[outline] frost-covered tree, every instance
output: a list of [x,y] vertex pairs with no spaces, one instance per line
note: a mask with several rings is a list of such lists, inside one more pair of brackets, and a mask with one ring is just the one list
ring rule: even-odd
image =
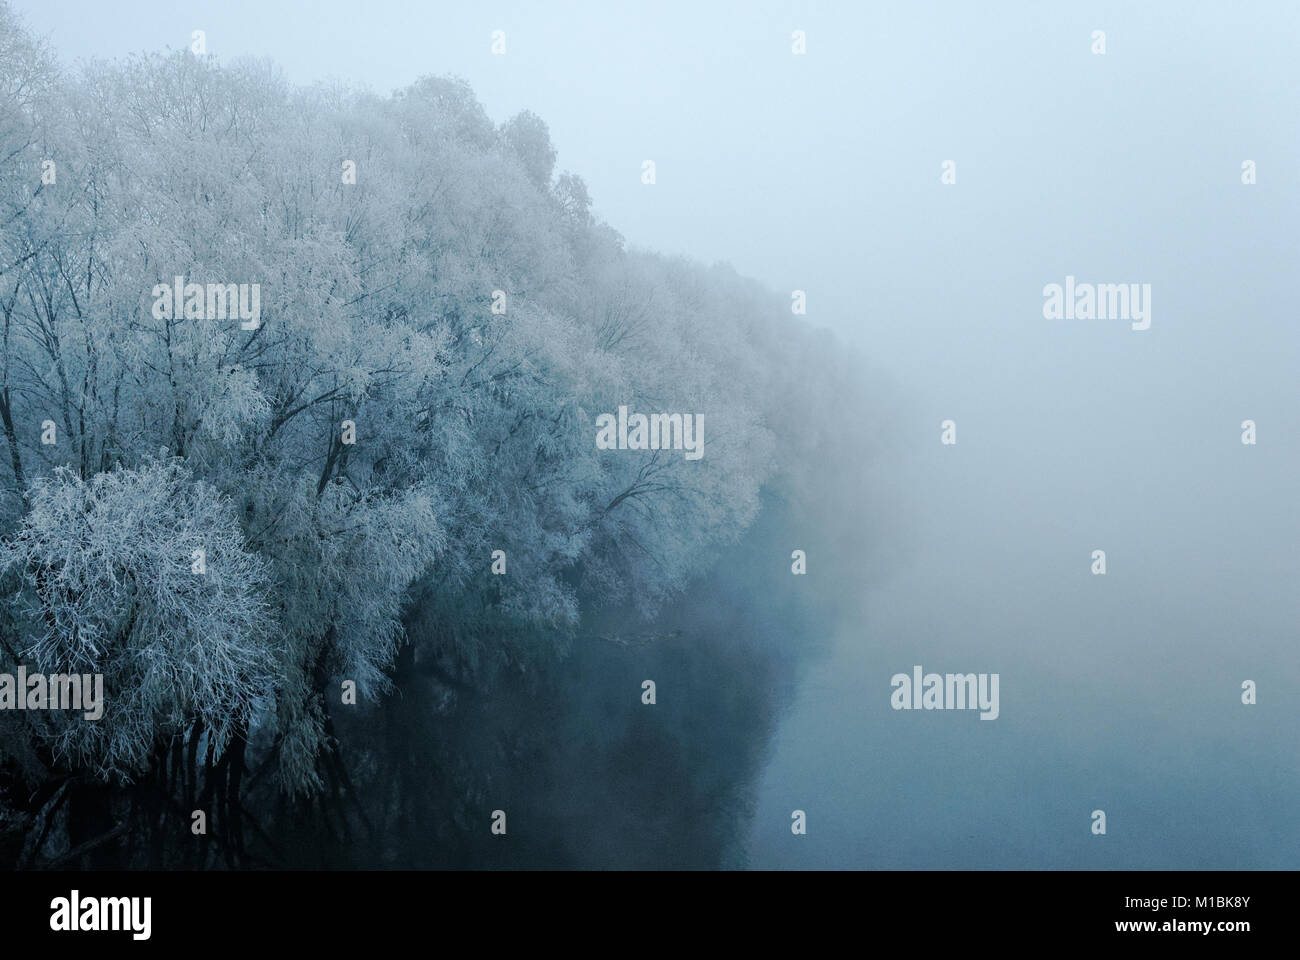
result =
[[[835,438],[815,432],[855,388],[834,347],[792,323],[779,298],[729,271],[633,250],[593,215],[591,195],[576,174],[554,175],[555,151],[543,120],[526,111],[497,127],[462,81],[428,77],[387,98],[338,86],[296,90],[264,62],[223,63],[181,52],[61,71],[0,1],[0,417],[6,450],[0,496],[0,551],[10,596],[0,622],[8,662],[105,673],[111,695],[102,723],[28,718],[0,743],[0,764],[30,787],[10,797],[28,824],[53,824],[63,783],[113,784],[113,818],[166,849],[141,797],[169,796],[180,807],[217,803],[213,855],[240,862],[246,808],[293,823],[312,810],[339,829],[358,814],[341,808],[350,771],[374,768],[374,758],[349,756],[332,722],[345,680],[370,704],[422,676],[464,693],[558,660],[591,614],[614,611],[633,633],[712,564],[758,515],[765,490],[795,498]],[[625,404],[637,410],[701,414],[706,456],[689,462],[678,451],[598,450],[594,419]],[[157,309],[157,288],[183,283],[259,286],[258,324],[201,310]],[[507,553],[509,575],[488,572],[494,550]],[[206,574],[190,573],[192,550],[206,550]],[[42,184],[41,159],[56,161],[57,183]]]
[[15,534],[0,547],[0,572],[19,574],[18,604],[30,622],[24,654],[43,673],[102,674],[106,685],[103,718],[89,723],[74,714],[58,725],[57,750],[77,766],[129,778],[141,773],[157,743],[198,721],[220,750],[238,724],[247,722],[257,704],[273,695],[274,625],[267,600],[267,563],[246,548],[232,505],[206,482],[193,479],[179,460],[99,473],[86,482],[65,467],[36,482],[29,494],[30,507]]

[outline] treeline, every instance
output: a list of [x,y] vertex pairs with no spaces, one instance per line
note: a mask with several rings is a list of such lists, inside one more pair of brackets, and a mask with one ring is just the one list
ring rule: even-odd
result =
[[[6,451],[0,494],[0,672],[103,673],[107,708],[98,722],[60,711],[0,711],[0,853],[10,865],[242,866],[273,862],[275,824],[303,823],[340,837],[375,815],[355,799],[354,778],[374,772],[373,748],[350,753],[334,722],[350,682],[363,710],[388,702],[419,712],[402,685],[463,699],[555,666],[599,611],[617,611],[625,635],[653,632],[653,615],[717,563],[757,517],[764,496],[797,506],[812,496],[818,476],[853,469],[841,427],[866,409],[850,356],[790,315],[788,301],[733,272],[628,249],[620,235],[594,217],[582,179],[559,172],[545,123],[527,111],[496,126],[463,82],[429,77],[390,97],[340,87],[296,89],[260,61],[227,66],[183,52],[67,70],[0,4],[0,415]],[[707,428],[704,458],[688,462],[679,451],[598,450],[594,418],[620,407],[702,415]],[[258,285],[258,322],[156,306],[156,286],[185,283]],[[192,811],[205,811],[207,834],[192,834]]]

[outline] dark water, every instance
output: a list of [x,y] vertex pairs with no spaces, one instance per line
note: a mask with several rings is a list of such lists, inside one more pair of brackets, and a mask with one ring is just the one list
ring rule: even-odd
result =
[[[789,517],[771,503],[760,519],[710,575],[648,624],[614,610],[589,618],[567,658],[496,679],[489,690],[450,689],[436,678],[411,680],[379,706],[336,717],[337,731],[351,766],[349,773],[359,804],[341,798],[333,824],[348,822],[349,840],[334,848],[307,830],[285,842],[303,862],[318,866],[411,867],[717,868],[746,866],[759,785],[772,738],[808,664],[825,654],[838,602],[818,602],[818,589],[791,574]],[[490,830],[493,810],[506,811],[507,834],[496,836]],[[656,683],[654,705],[641,702],[645,679]]]

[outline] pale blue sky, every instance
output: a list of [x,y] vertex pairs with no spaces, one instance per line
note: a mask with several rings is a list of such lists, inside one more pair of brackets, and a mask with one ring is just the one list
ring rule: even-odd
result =
[[[205,29],[209,52],[219,57],[270,56],[298,83],[341,77],[386,93],[428,73],[463,75],[497,122],[527,107],[547,120],[564,167],[586,178],[600,213],[635,244],[733,264],[780,290],[808,289],[810,317],[914,368],[945,363],[945,336],[966,337],[976,290],[1023,266],[1028,323],[1041,285],[1080,263],[1078,252],[1103,245],[1118,267],[1132,250],[1147,250],[1135,268],[1157,273],[1157,236],[1185,237],[1187,220],[1204,221],[1188,200],[1188,190],[1226,216],[1221,204],[1243,200],[1235,171],[1247,155],[1262,164],[1256,206],[1285,189],[1295,201],[1294,171],[1296,71],[1283,68],[1300,41],[1296,4],[1133,4],[769,2],[544,3],[364,2],[17,0],[16,6],[67,60],[188,46],[192,29]],[[639,183],[641,160],[656,160],[659,182],[651,189]],[[940,188],[940,163],[958,162],[958,186]],[[1089,54],[1091,30],[1107,30],[1107,56]],[[808,55],[791,55],[790,32],[807,31]],[[492,56],[489,36],[505,29],[508,53]],[[941,290],[949,323],[928,309]]]

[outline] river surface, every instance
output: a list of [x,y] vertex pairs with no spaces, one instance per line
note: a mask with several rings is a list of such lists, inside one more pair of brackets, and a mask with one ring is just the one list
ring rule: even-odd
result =
[[[905,459],[904,505],[909,522],[897,566],[861,592],[857,609],[840,619],[826,655],[810,665],[768,743],[747,850],[754,867],[1294,867],[1300,863],[1300,646],[1297,642],[1297,521],[1287,471],[1283,453],[1242,447],[1228,428],[1219,449],[1207,449],[1204,432],[1183,409],[1158,431],[1117,434],[1090,451],[1031,428],[998,439],[971,431],[950,448],[939,445],[937,416]],[[984,722],[975,711],[891,709],[889,678],[918,664],[937,673],[1000,673],[1000,716]],[[1107,550],[1107,574],[1092,574],[1094,548]],[[806,811],[807,835],[790,830],[793,810]],[[1257,704],[1241,703],[1245,679],[1258,684]],[[1092,834],[1093,810],[1106,811],[1106,835]]]
[[[1212,441],[1203,411],[1171,402],[1156,412],[1160,430],[1097,429],[1134,399],[1083,416],[1064,392],[1030,410],[1004,399],[968,400],[954,447],[939,443],[941,410],[913,401],[871,466],[849,480],[866,490],[846,542],[832,517],[803,515],[769,505],[738,545],[721,552],[717,569],[645,626],[611,613],[591,621],[567,658],[428,716],[436,690],[409,690],[351,732],[390,730],[379,767],[355,774],[367,797],[390,785],[402,812],[375,826],[378,841],[346,859],[353,864],[417,867],[861,868],[868,867],[1294,867],[1300,864],[1300,700],[1298,515],[1288,449],[1242,446],[1230,424]],[[894,710],[890,678],[918,666],[926,672],[999,675],[998,717],[983,721],[975,710]],[[509,815],[507,835],[491,835],[487,818],[498,808]],[[807,549],[808,574],[791,574],[791,550]],[[595,637],[638,632],[651,638],[624,644]],[[1243,682],[1257,684],[1257,704],[1242,703]],[[1096,549],[1106,550],[1106,574],[1093,574]],[[1093,834],[1094,811],[1105,811],[1106,834]],[[642,703],[644,681],[655,681],[656,703]],[[806,834],[791,832],[796,810],[806,817]]]

